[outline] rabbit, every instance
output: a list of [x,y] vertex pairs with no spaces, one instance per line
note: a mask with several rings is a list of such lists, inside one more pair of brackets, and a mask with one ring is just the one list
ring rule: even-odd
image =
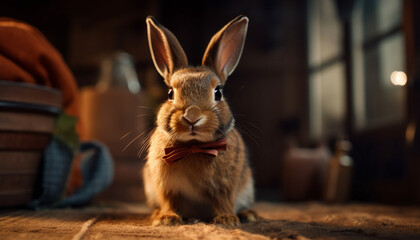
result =
[[[230,22],[213,36],[203,56],[202,65],[197,67],[189,66],[186,55],[176,37],[167,29],[158,23],[152,16],[146,18],[149,47],[154,65],[168,87],[168,100],[163,103],[157,113],[156,126],[150,138],[150,144],[143,172],[144,187],[147,203],[154,211],[151,217],[152,225],[173,226],[183,224],[186,219],[201,220],[228,226],[240,226],[240,220],[251,222],[257,220],[257,213],[250,209],[254,201],[254,183],[243,138],[235,127],[235,121],[222,91],[228,77],[235,69],[242,53],[248,26],[248,17],[239,16]],[[165,161],[171,158],[165,155],[165,151],[174,146],[185,150],[191,148],[190,153],[173,162]],[[214,149],[208,149],[203,152],[196,152],[196,144],[207,145],[221,145]]]

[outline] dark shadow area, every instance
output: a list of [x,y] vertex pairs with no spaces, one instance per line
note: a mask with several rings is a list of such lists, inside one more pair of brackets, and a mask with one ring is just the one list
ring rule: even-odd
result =
[[373,239],[391,239],[414,240],[419,239],[420,235],[420,230],[417,228],[411,228],[398,225],[390,225],[386,223],[382,223],[380,227],[376,225],[379,223],[365,224],[362,226],[343,226],[331,224],[327,224],[312,222],[307,223],[301,222],[281,220],[274,220],[260,219],[254,223],[243,224],[240,229],[254,234],[258,234],[277,239],[300,239],[297,237],[302,236],[311,239]]

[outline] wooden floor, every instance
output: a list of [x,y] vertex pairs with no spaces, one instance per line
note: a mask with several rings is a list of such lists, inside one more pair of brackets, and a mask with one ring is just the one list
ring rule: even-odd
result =
[[142,204],[116,204],[98,205],[75,209],[59,209],[32,211],[24,210],[0,210],[0,239],[92,239],[301,239],[416,239],[420,239],[420,208],[357,204],[335,205],[326,205],[314,202],[294,204],[260,202],[255,205],[255,209],[261,217],[257,222],[244,224],[237,228],[227,228],[211,224],[198,222],[190,223],[177,227],[152,227],[148,218],[150,211]]

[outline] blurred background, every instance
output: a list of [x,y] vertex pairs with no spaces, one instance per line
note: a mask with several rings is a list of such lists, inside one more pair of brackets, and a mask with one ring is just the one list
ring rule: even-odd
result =
[[420,203],[420,135],[417,129],[420,122],[420,16],[420,2],[413,0],[264,0],[260,1],[242,0],[171,1],[167,0],[144,1],[124,0],[115,1],[45,0],[3,0],[1,6],[0,15],[24,21],[38,28],[60,52],[74,74],[80,89],[81,116],[87,139],[98,139],[108,145],[115,160],[115,179],[113,184],[98,200],[144,201],[140,172],[146,154],[142,151],[148,132],[152,129],[156,106],[165,99],[167,89],[154,68],[147,42],[145,18],[150,14],[177,36],[192,65],[198,65],[211,36],[237,15],[244,14],[250,19],[247,39],[241,61],[226,85],[225,94],[248,146],[253,167],[258,199],[267,200],[297,201],[319,199],[333,202],[350,200],[398,204]]

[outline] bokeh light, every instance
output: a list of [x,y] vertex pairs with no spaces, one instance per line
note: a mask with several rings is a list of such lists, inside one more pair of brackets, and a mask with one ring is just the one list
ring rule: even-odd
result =
[[397,86],[402,86],[406,85],[407,81],[407,75],[402,71],[393,71],[390,76],[391,83]]

